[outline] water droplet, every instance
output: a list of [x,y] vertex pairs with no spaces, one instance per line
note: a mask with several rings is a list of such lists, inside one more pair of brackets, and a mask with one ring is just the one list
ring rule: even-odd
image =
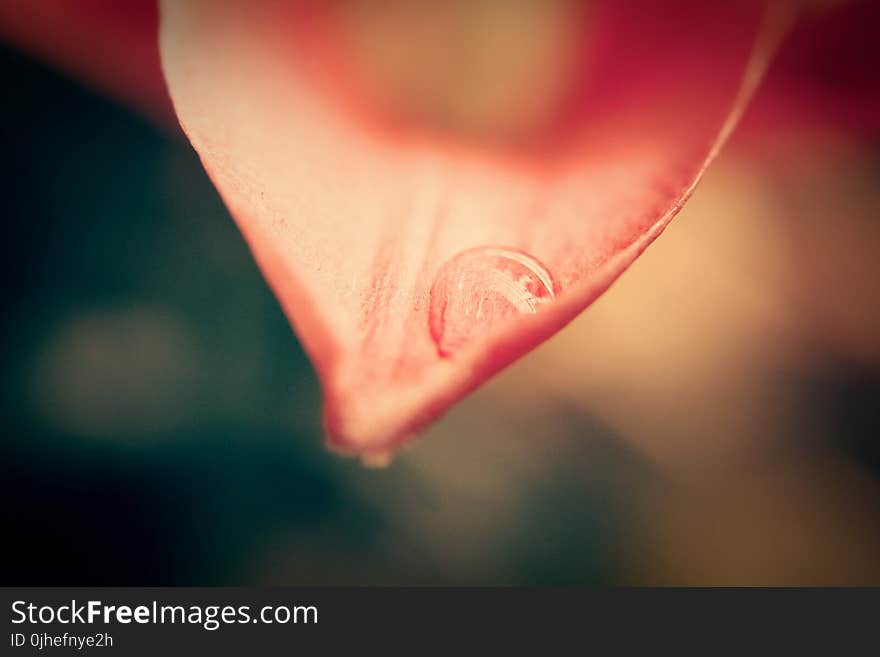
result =
[[544,265],[531,255],[517,249],[493,246],[482,246],[469,249],[458,254],[445,263],[438,272],[430,292],[429,326],[431,334],[441,356],[447,356],[479,337],[488,334],[493,326],[516,315],[535,314],[540,306],[554,300],[557,289],[551,274]]
[[368,468],[378,469],[388,467],[391,463],[393,456],[393,452],[389,449],[376,449],[374,450],[365,450],[360,455],[362,464]]

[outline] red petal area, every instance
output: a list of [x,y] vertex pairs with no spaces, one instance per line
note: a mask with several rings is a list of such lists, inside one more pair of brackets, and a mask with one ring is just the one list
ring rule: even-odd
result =
[[820,3],[805,13],[780,50],[766,81],[760,100],[749,113],[746,128],[758,140],[768,131],[786,130],[792,132],[808,129],[839,129],[864,133],[866,137],[876,139],[880,132],[880,41],[876,36],[880,22],[880,4],[872,0],[849,0],[845,2]]
[[160,66],[157,40],[158,18],[156,0],[4,0],[0,5],[0,38],[66,71],[74,76],[88,81],[100,90],[162,122],[173,124],[174,119]]
[[782,27],[757,3],[608,3],[593,7],[576,68],[576,87],[567,96],[551,130],[512,149],[412,129],[395,120],[374,120],[345,72],[357,68],[316,13],[269,3],[168,2],[162,5],[160,46],[164,70],[180,121],[239,225],[319,372],[325,393],[325,419],[331,445],[372,458],[387,454],[485,379],[556,332],[607,289],[677,213],[736,122],[763,71]]

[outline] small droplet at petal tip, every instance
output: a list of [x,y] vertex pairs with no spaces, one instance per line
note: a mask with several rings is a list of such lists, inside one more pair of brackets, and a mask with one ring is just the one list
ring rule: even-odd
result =
[[364,467],[372,469],[383,469],[388,467],[391,463],[393,459],[393,453],[391,449],[377,449],[364,451],[360,455],[361,462]]

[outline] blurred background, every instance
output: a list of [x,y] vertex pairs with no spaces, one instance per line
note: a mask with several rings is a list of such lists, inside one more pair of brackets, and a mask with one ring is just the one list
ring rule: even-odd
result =
[[461,403],[385,470],[369,470],[322,447],[317,378],[189,144],[10,49],[2,48],[0,71],[8,92],[0,108],[5,226],[0,390],[5,584],[147,585],[334,584],[402,585],[735,584],[880,584],[880,249],[880,164],[876,142],[852,132],[787,124],[751,138],[748,123],[668,231],[605,296],[565,330]]

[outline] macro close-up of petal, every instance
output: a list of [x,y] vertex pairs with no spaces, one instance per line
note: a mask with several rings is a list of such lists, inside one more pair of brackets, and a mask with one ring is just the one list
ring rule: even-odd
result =
[[[742,114],[787,23],[786,6],[737,1],[721,8],[700,3],[515,3],[531,22],[524,32],[513,20],[497,49],[513,49],[511,56],[491,57],[470,46],[468,25],[493,9],[493,3],[453,3],[428,10],[404,9],[405,3],[332,3],[318,10],[306,3],[166,2],[161,7],[160,46],[163,69],[180,122],[241,230],[321,376],[330,445],[378,463],[452,403],[562,327],[601,294],[660,233],[684,203]],[[406,57],[390,61],[374,43],[376,30],[406,43]],[[496,90],[443,103],[471,80]],[[431,108],[410,101],[425,88],[432,90]],[[524,58],[539,70],[529,71],[516,51],[542,55]],[[526,102],[540,83],[541,103]]]
[[[90,647],[100,639],[125,654],[220,654],[351,640],[395,618],[407,652],[418,637],[486,632],[495,639],[526,625],[568,646],[560,630],[579,632],[590,604],[632,622],[637,607],[608,604],[582,587],[655,587],[770,587],[864,587],[880,583],[880,258],[880,4],[871,0],[321,0],[6,0],[0,3],[0,72],[8,92],[0,106],[4,224],[0,471],[8,554],[5,581],[12,647]],[[834,593],[808,617],[791,591],[793,626],[830,627],[833,611],[858,618]],[[104,616],[92,629],[65,625],[61,615],[85,600]],[[680,617],[690,611],[657,599],[641,609],[646,621],[665,611]]]

